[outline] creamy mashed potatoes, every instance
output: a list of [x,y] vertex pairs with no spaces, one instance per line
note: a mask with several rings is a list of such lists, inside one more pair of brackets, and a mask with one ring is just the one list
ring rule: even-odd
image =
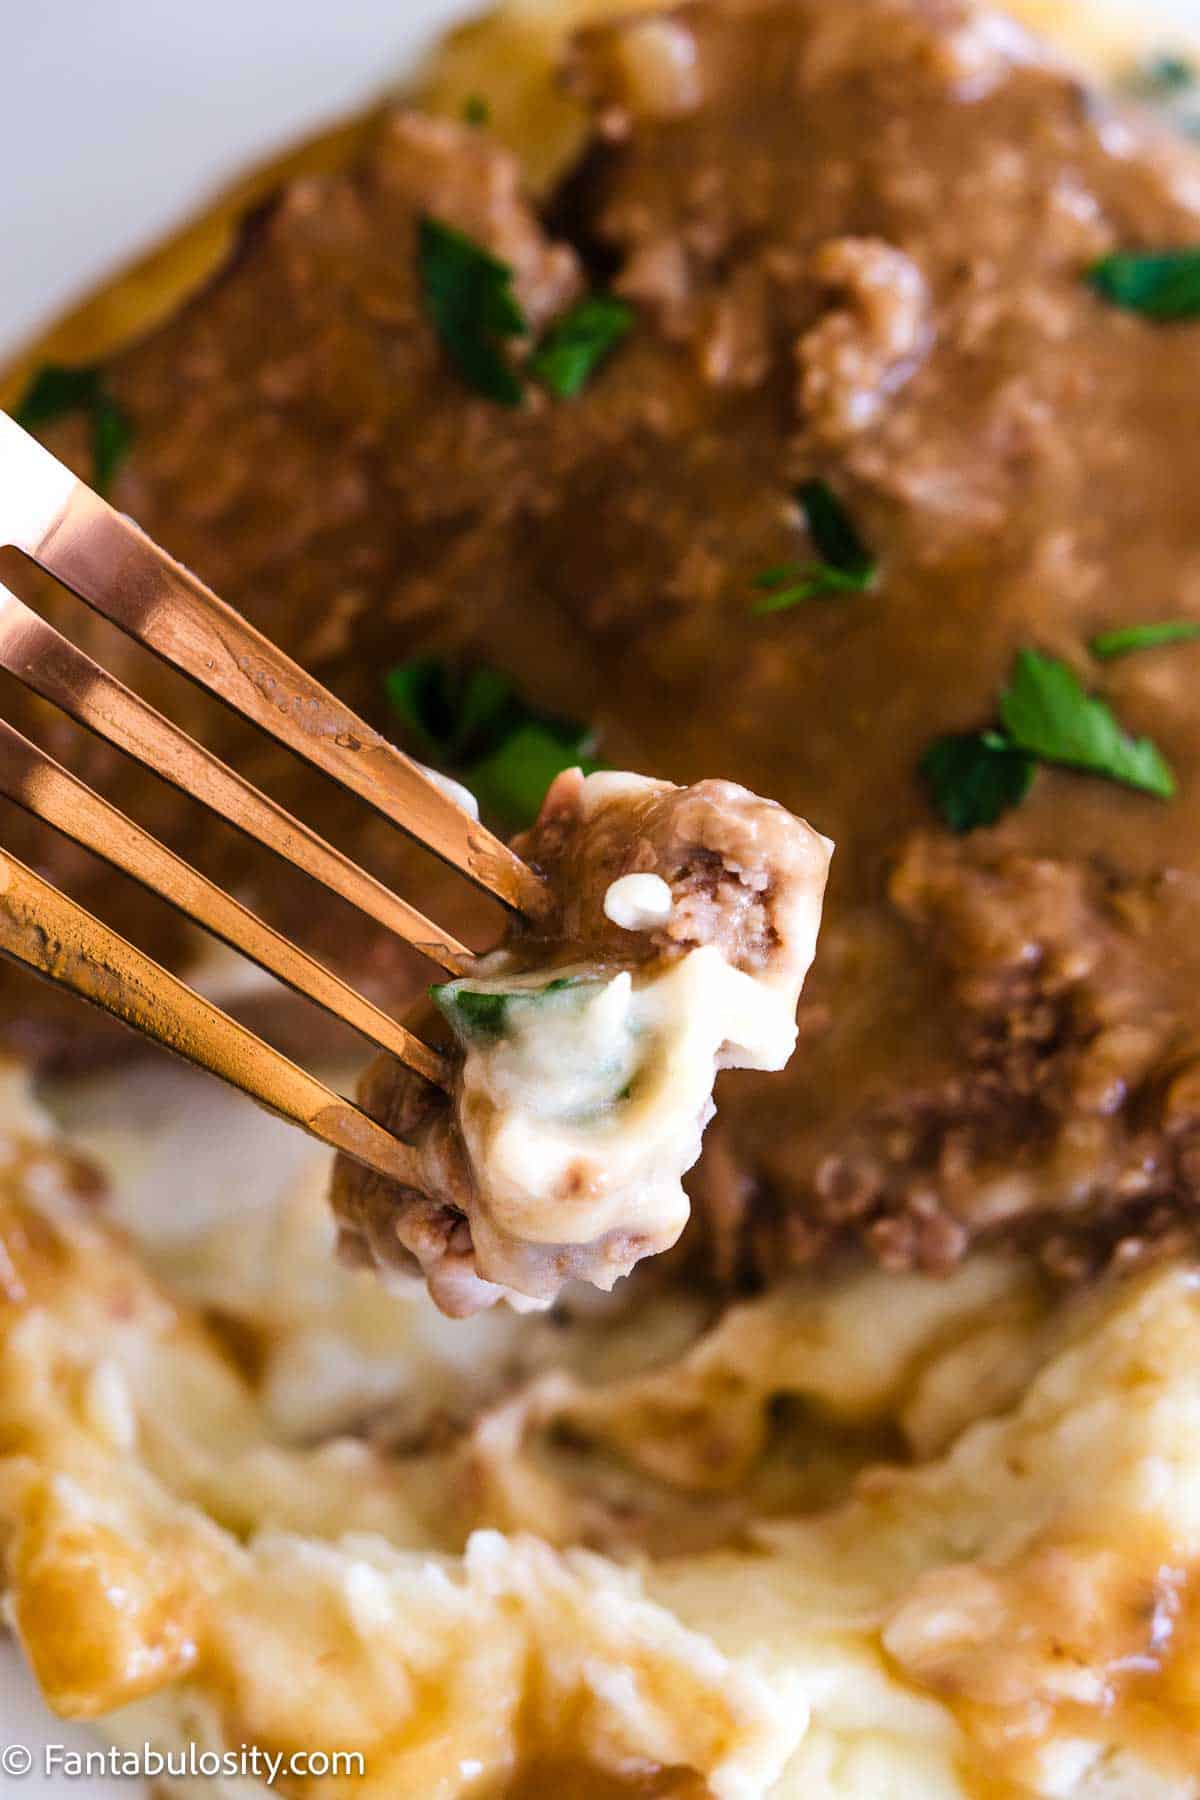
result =
[[[777,993],[762,988],[710,946],[699,947],[667,966],[612,974],[583,967],[517,984],[503,976],[475,979],[441,990],[441,1001],[465,1043],[458,1114],[487,1215],[509,1236],[563,1240],[562,1196],[572,1194],[571,1224],[586,1242],[635,1222],[651,1246],[674,1244],[689,1214],[681,1178],[700,1156],[702,1129],[711,1115],[713,1074],[720,1065],[772,1069],[785,1064],[796,1041],[795,1015]],[[482,1024],[470,1004],[477,1000],[498,1001],[493,1023]],[[482,1246],[484,1226],[478,1211],[472,1216],[476,1244]]]
[[[329,1795],[680,1793],[864,1800],[869,1796],[1080,1795],[1161,1800],[1193,1795],[1198,1663],[1189,1576],[1200,1548],[1200,1295],[1190,1272],[1171,1268],[1060,1307],[1019,1263],[979,1257],[947,1281],[863,1272],[745,1302],[711,1326],[651,1295],[600,1323],[578,1315],[552,1328],[494,1313],[431,1333],[427,1301],[392,1301],[389,1321],[364,1344],[354,1325],[375,1284],[337,1268],[313,1285],[329,1236],[314,1183],[266,1202],[254,1231],[284,1230],[293,1251],[270,1296],[245,1280],[246,1246],[210,1219],[206,1258],[158,1248],[162,1223],[147,1215],[137,1256],[99,1220],[72,1161],[12,1077],[5,1088],[0,1339],[1,1496],[12,1621],[51,1704],[122,1744],[361,1749],[367,1776],[322,1781]],[[271,1405],[271,1374],[314,1332],[343,1357],[344,1383],[314,1445]],[[193,1306],[179,1300],[146,1269],[157,1260],[192,1267]],[[803,1490],[803,1471],[837,1442],[827,1494]],[[422,1393],[445,1421],[439,1436],[412,1424]],[[227,1322],[215,1336],[198,1309],[208,1293]],[[492,1401],[479,1390],[481,1359],[495,1358]],[[300,1796],[317,1790],[285,1778],[274,1791]]]

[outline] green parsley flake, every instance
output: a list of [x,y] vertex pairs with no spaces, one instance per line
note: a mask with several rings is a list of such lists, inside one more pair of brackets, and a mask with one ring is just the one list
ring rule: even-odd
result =
[[24,429],[34,432],[64,416],[80,411],[87,416],[91,427],[92,482],[97,491],[106,494],[132,443],[132,431],[128,418],[109,393],[102,371],[96,366],[76,368],[46,364],[36,374],[13,415]]
[[1092,267],[1088,277],[1095,290],[1115,305],[1160,322],[1175,322],[1200,317],[1200,248],[1181,248],[1146,253],[1118,252],[1106,257]]
[[808,600],[848,592],[862,592],[871,586],[877,573],[878,562],[864,542],[845,507],[825,482],[815,478],[801,485],[795,494],[803,512],[810,537],[820,557],[807,563],[789,563],[767,570],[755,578],[754,585],[765,593],[750,609],[757,616],[785,610]]
[[572,398],[580,392],[600,364],[628,334],[634,319],[633,308],[612,295],[597,293],[584,298],[550,329],[530,363],[531,371],[560,398]]
[[1196,66],[1190,58],[1178,52],[1164,51],[1153,54],[1143,61],[1134,79],[1140,91],[1148,96],[1159,97],[1180,94],[1196,84]]
[[530,328],[513,288],[514,270],[457,229],[426,215],[420,222],[418,236],[418,266],[427,312],[443,344],[469,386],[496,403],[516,408],[524,397],[521,381],[504,354],[507,341],[527,336]]
[[495,1042],[505,1035],[513,1010],[537,1007],[549,996],[570,988],[598,985],[584,982],[581,977],[560,977],[539,988],[518,988],[507,992],[475,988],[463,980],[431,985],[429,993],[462,1044]]
[[994,823],[1002,813],[1017,805],[1027,793],[1035,770],[1035,759],[993,729],[946,736],[930,745],[921,759],[920,768],[930,787],[936,806],[952,830],[959,834]]
[[814,479],[803,483],[796,492],[804,514],[810,535],[824,563],[845,575],[857,577],[864,587],[874,576],[877,568],[876,559],[865,544],[844,504],[824,480]]
[[465,123],[473,127],[480,128],[488,125],[491,117],[490,103],[481,95],[472,93],[465,101],[463,107],[463,118]]
[[497,670],[481,667],[460,675],[437,657],[425,656],[391,668],[385,676],[385,690],[392,706],[425,753],[451,766],[461,766],[482,745],[496,741],[505,734],[514,687],[511,679]]
[[[1038,762],[1058,764],[1093,773],[1166,799],[1176,791],[1173,773],[1151,739],[1131,737],[1119,724],[1105,701],[1087,692],[1067,664],[1028,647],[1018,652],[1009,686],[1001,694],[999,708],[1003,727],[946,736],[930,745],[918,764],[932,791],[933,801],[953,831],[964,832],[990,824],[1025,797]],[[1141,638],[1098,653],[1114,655],[1143,645],[1145,634],[1162,628],[1136,627],[1107,635],[1109,640]],[[1186,634],[1200,635],[1200,626]]]
[[1197,78],[1197,65],[1191,57],[1173,50],[1161,50],[1140,60],[1125,75],[1119,84],[1122,91],[1131,98],[1152,108],[1169,127],[1188,137],[1200,137],[1200,89]]
[[1089,647],[1092,655],[1101,660],[1116,658],[1132,652],[1200,638],[1200,622],[1185,620],[1171,620],[1116,629],[1102,633],[1092,639]]
[[1148,738],[1134,739],[1120,726],[1106,702],[1086,692],[1071,668],[1057,659],[1027,647],[1018,653],[1011,681],[1000,697],[1000,718],[1013,745],[1044,761],[1081,769],[1167,799],[1176,791],[1172,772],[1155,744]]
[[[514,291],[514,269],[457,229],[428,216],[419,222],[418,265],[426,310],[442,342],[468,384],[489,399],[515,409],[524,398],[524,381],[506,354],[509,341],[529,336],[530,326]],[[611,295],[599,293],[585,297],[550,329],[529,361],[529,370],[560,398],[573,398],[633,326],[633,309]]]
[[754,585],[770,590],[753,603],[751,612],[759,616],[788,609],[810,599],[827,597],[841,592],[861,592],[867,584],[862,578],[848,574],[830,565],[819,563],[786,565],[757,577]]
[[584,753],[592,737],[585,727],[531,718],[500,743],[492,753],[465,769],[460,777],[487,810],[517,828],[532,824],[552,781],[565,769],[580,766],[586,775],[599,766]]
[[430,995],[445,1017],[462,1043],[495,1041],[503,1035],[510,998],[510,994],[477,990],[454,984],[434,984],[429,990]]
[[595,736],[586,726],[538,711],[523,700],[509,676],[482,665],[465,672],[453,669],[437,657],[420,657],[389,670],[384,685],[391,704],[409,732],[419,753],[466,785],[477,796],[482,808],[512,829],[532,824],[551,781],[565,769],[580,765],[587,774],[598,766],[589,755]]

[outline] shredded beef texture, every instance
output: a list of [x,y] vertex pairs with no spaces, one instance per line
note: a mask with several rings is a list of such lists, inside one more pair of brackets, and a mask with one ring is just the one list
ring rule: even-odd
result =
[[[482,133],[396,113],[351,173],[296,182],[251,222],[221,278],[105,370],[135,435],[113,499],[381,728],[391,729],[380,672],[414,653],[475,657],[505,667],[537,705],[593,724],[606,762],[694,784],[714,771],[812,821],[840,844],[793,1075],[730,1077],[722,1100],[720,1160],[700,1165],[692,1252],[728,1281],[758,1281],[854,1236],[890,1263],[944,1267],[979,1237],[1028,1237],[1067,1275],[1193,1235],[1196,1183],[1190,1049],[1200,992],[1200,646],[1181,644],[1100,666],[1084,650],[1095,631],[1167,615],[1200,617],[1200,494],[1194,424],[1200,392],[1200,323],[1156,324],[1104,301],[1084,277],[1106,252],[1200,242],[1200,168],[1194,148],[1107,104],[1017,30],[951,0],[704,0],[655,23],[626,21],[580,38],[567,77],[594,115],[583,163],[540,221],[521,195],[518,170]],[[1031,643],[1068,660],[1134,733],[1151,733],[1178,775],[1169,804],[1066,770],[1042,769],[1024,803],[992,828],[955,841],[940,829],[915,770],[932,738],[989,724],[1017,648]],[[497,407],[465,388],[429,325],[414,269],[417,220],[428,212],[466,230],[511,263],[535,335],[583,291],[581,255],[636,307],[636,328],[570,404],[531,382],[521,410]],[[488,942],[489,921],[456,882],[184,689],[74,613],[70,626],[278,794],[476,944]],[[132,811],[396,1007],[418,983],[414,962],[334,905],[324,907],[139,779]],[[813,557],[794,484],[828,481],[880,561],[876,586],[761,618],[748,613],[756,574]],[[143,939],[156,919],[73,852],[5,816],[6,841]],[[127,769],[53,725],[51,747],[119,801],[132,787]],[[6,1013],[13,1031],[51,1019],[22,986]],[[66,420],[53,447],[86,468],[84,425]],[[187,945],[162,931],[155,947],[178,963]]]
[[460,1137],[454,1129],[451,1097],[390,1058],[380,1057],[369,1067],[360,1084],[358,1098],[365,1110],[399,1137],[420,1149],[428,1170],[427,1191],[402,1186],[341,1156],[336,1160],[331,1197],[339,1228],[338,1252],[348,1263],[373,1269],[384,1276],[423,1277],[440,1309],[451,1317],[468,1316],[492,1303],[498,1293],[477,1274],[467,1214],[474,1189]]
[[761,1207],[746,1189],[720,1215],[718,1194],[706,1211],[713,1224],[712,1249],[726,1263],[804,1261],[850,1239],[866,1245],[885,1266],[943,1271],[957,1262],[974,1239],[1002,1233],[1035,1248],[1051,1272],[1070,1279],[1093,1273],[1112,1260],[1131,1266],[1151,1253],[1186,1247],[1200,1218],[1200,1043],[1182,1019],[1168,970],[1153,985],[1146,982],[1146,940],[1173,902],[1160,883],[1132,884],[1098,867],[1023,856],[968,857],[946,842],[921,836],[910,843],[891,880],[891,898],[951,995],[959,1031],[954,1068],[864,1111],[852,1132],[816,1167],[806,1209]]
[[[515,841],[515,848],[550,881],[557,903],[547,927],[518,927],[509,945],[519,967],[588,960],[620,966],[673,956],[711,944],[734,969],[798,989],[808,965],[814,907],[822,893],[830,846],[773,800],[764,799],[726,780],[707,779],[685,790],[664,782],[605,775],[589,780],[571,769],[552,784],[535,827]],[[628,874],[655,874],[671,889],[671,916],[662,928],[632,932],[609,920],[603,907],[607,887]]]

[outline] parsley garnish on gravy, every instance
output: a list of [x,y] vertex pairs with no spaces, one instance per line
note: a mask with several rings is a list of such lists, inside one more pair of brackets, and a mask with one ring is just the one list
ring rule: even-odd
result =
[[1156,745],[1148,738],[1133,739],[1119,724],[1106,702],[1086,691],[1073,671],[1063,662],[1030,648],[1019,651],[1011,682],[1000,698],[1000,718],[1011,741],[1042,761],[1056,763],[1093,773],[1166,799],[1174,793],[1174,777]]
[[531,371],[559,398],[572,398],[580,392],[597,366],[626,335],[632,326],[634,314],[631,307],[613,296],[601,293],[585,297],[550,330],[530,362]]
[[46,364],[36,373],[14,413],[17,422],[31,432],[70,414],[82,413],[90,420],[93,487],[106,494],[116,472],[128,452],[133,437],[130,423],[107,389],[102,371],[94,366],[75,368]]
[[932,789],[934,802],[953,831],[962,832],[990,823],[1025,796],[1036,763],[1056,764],[1095,774],[1164,799],[1175,792],[1174,776],[1156,745],[1148,738],[1134,738],[1122,728],[1105,700],[1089,693],[1065,662],[1028,647],[1018,653],[1010,681],[998,700],[1001,727],[938,739],[922,756],[920,767]]
[[864,542],[844,504],[825,482],[815,478],[803,484],[795,491],[818,559],[805,563],[788,563],[765,571],[756,578],[754,585],[765,592],[751,610],[756,614],[765,614],[788,609],[806,600],[844,592],[861,592],[870,587],[877,573],[878,562]]
[[[515,293],[513,268],[455,228],[426,215],[419,225],[418,264],[427,312],[446,349],[470,387],[499,404],[516,408],[524,398],[524,383],[506,354],[510,341],[530,336],[530,325]],[[529,370],[561,399],[577,395],[602,361],[628,333],[634,320],[633,309],[613,296],[599,293],[586,296],[552,326],[529,361]]]
[[1160,322],[1176,322],[1200,317],[1200,246],[1149,252],[1119,252],[1111,254],[1092,266],[1088,277],[1094,289],[1113,304]]
[[391,669],[384,680],[390,703],[409,731],[419,753],[470,788],[485,810],[512,828],[529,826],[536,816],[549,784],[564,769],[579,765],[587,773],[598,767],[587,755],[594,746],[594,735],[586,726],[536,710],[523,700],[509,676],[483,665],[466,671],[456,669],[436,657],[420,657]]
[[1093,656],[1101,660],[1109,660],[1132,652],[1200,638],[1200,622],[1185,620],[1170,620],[1115,629],[1099,634],[1090,641],[1089,648]]
[[949,735],[934,742],[923,755],[919,768],[931,786],[935,803],[952,830],[960,834],[992,823],[1005,811],[1018,804],[1028,790],[1035,768],[1035,759],[1015,746],[1001,733],[993,729]]
[[506,341],[528,335],[529,326],[513,288],[513,269],[458,230],[426,215],[419,223],[418,265],[428,313],[441,340],[468,384],[496,403],[516,408],[523,398],[522,384],[503,353]]

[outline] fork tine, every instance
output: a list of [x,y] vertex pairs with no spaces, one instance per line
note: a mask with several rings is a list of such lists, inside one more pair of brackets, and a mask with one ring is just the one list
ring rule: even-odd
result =
[[7,723],[0,719],[0,792],[168,901],[188,917],[432,1081],[445,1086],[448,1072],[441,1056],[188,865]]
[[460,808],[407,757],[370,728],[250,624],[70,472],[7,415],[0,415],[0,527],[9,541],[114,624],[364,800],[504,903],[538,917],[549,903],[544,884],[512,851]]
[[270,1111],[384,1175],[411,1185],[420,1181],[417,1154],[358,1109],[176,979],[155,962],[8,853],[0,851],[0,954],[88,1001],[199,1068],[208,1070]]
[[0,583],[0,666],[56,707],[365,912],[447,970],[460,974],[471,959],[468,949],[237,774],[107,672]]

